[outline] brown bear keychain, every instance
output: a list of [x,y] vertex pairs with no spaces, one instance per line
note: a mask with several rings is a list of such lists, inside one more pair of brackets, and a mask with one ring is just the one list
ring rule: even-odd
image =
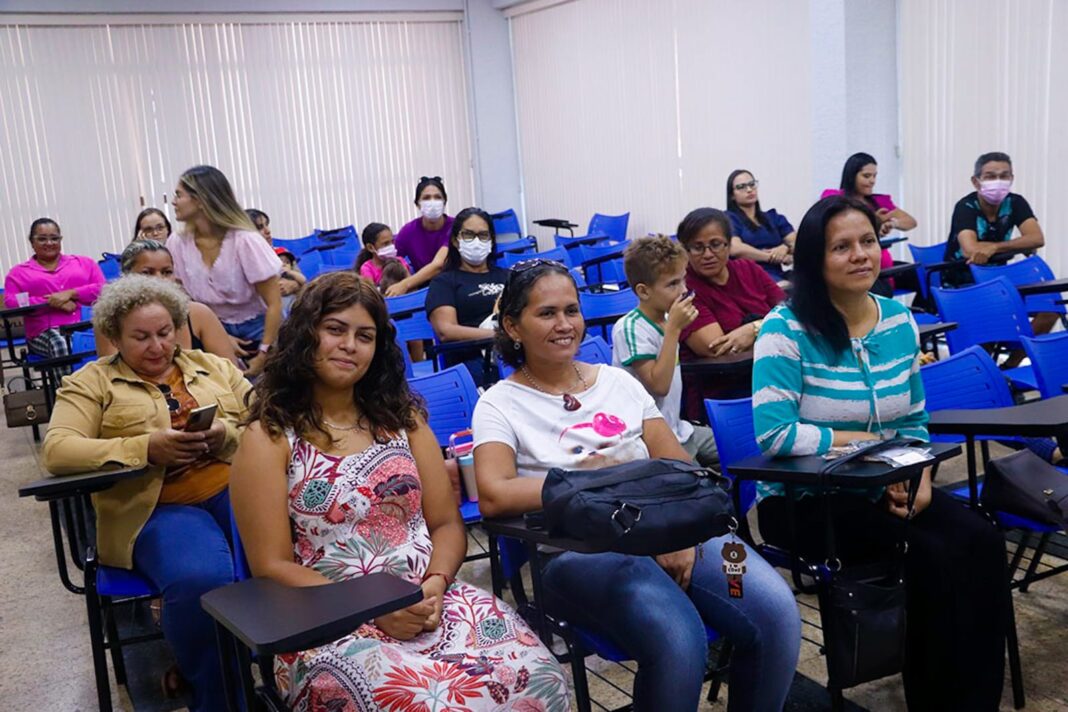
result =
[[743,597],[743,576],[746,571],[745,561],[747,554],[744,544],[734,540],[733,535],[730,541],[724,543],[721,553],[723,560],[722,568],[727,578],[728,597],[740,599]]

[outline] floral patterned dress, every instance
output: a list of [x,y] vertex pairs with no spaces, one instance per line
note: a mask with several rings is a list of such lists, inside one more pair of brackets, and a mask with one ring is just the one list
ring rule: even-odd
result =
[[[445,591],[441,626],[405,642],[392,638],[370,622],[330,645],[276,658],[275,669],[279,690],[293,709],[307,712],[480,710],[567,711],[570,701],[563,672],[538,638],[513,610],[490,594],[458,580]],[[338,581],[384,571],[418,584],[429,564],[432,545],[421,506],[422,486],[405,433],[388,442],[374,444],[360,453],[344,456],[329,456],[305,441],[290,436],[292,453],[288,470],[289,504],[296,561]]]

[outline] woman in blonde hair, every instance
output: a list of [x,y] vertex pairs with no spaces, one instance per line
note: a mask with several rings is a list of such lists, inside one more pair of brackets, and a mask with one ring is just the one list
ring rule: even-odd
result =
[[282,308],[278,279],[282,264],[274,251],[267,245],[237,201],[225,174],[211,166],[203,165],[187,169],[179,179],[172,202],[176,219],[184,223],[184,230],[175,233],[166,243],[173,258],[175,274],[193,299],[209,306],[218,316],[238,351],[248,357],[248,374],[256,375],[261,370],[265,355],[275,341],[282,318]]

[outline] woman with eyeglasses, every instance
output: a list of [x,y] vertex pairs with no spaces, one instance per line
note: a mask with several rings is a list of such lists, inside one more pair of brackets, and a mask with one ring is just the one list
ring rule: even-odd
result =
[[732,232],[730,253],[732,258],[744,258],[758,262],[775,281],[780,282],[787,280],[783,267],[792,264],[794,242],[796,238],[796,232],[788,220],[774,209],[762,210],[759,199],[758,190],[759,181],[748,170],[736,169],[727,178],[727,214],[731,222]]
[[136,218],[133,236],[133,240],[154,240],[165,243],[172,233],[172,226],[166,215],[158,208],[149,207],[141,211]]
[[43,358],[50,358],[69,355],[69,347],[65,338],[60,334],[59,327],[80,321],[80,307],[92,305],[106,281],[98,264],[90,257],[63,254],[61,245],[63,238],[58,223],[50,218],[39,218],[30,225],[29,241],[34,254],[30,259],[13,267],[6,276],[4,287],[4,304],[7,309],[35,305],[38,309],[23,317],[27,346],[30,352]]
[[408,260],[415,273],[391,285],[385,292],[386,297],[397,296],[420,288],[430,281],[444,269],[454,218],[445,213],[447,196],[442,179],[437,176],[432,177],[422,176],[415,189],[415,205],[419,208],[420,216],[404,225],[396,235],[395,244],[397,255]]
[[[800,622],[797,605],[783,578],[753,550],[747,548],[744,597],[729,597],[721,552],[732,536],[726,535],[689,548],[652,557],[609,553],[585,554],[544,550],[533,564],[541,567],[546,611],[613,641],[638,663],[633,690],[634,710],[664,712],[697,710],[708,659],[707,623],[732,644],[728,710],[781,710],[792,681],[800,644]],[[503,360],[517,370],[485,392],[476,405],[473,418],[474,454],[480,509],[485,517],[512,517],[542,509],[542,485],[549,468],[592,469],[649,458],[690,459],[643,385],[623,369],[575,360],[585,329],[575,280],[563,264],[546,260],[530,260],[514,266],[501,296],[496,346]]]
[[[193,690],[192,710],[225,710],[221,671],[213,623],[200,606],[200,595],[234,580],[230,545],[229,464],[236,449],[251,385],[231,361],[197,350],[185,351],[177,343],[177,332],[188,320],[189,299],[177,285],[167,280],[132,274],[105,286],[94,308],[93,328],[113,344],[118,353],[91,362],[66,379],[58,392],[42,453],[45,468],[56,476],[89,471],[108,465],[146,468],[144,474],[94,495],[99,563],[124,569],[135,569],[162,591],[162,632],[175,653],[180,674],[170,669],[162,684],[168,695],[181,692],[183,676]],[[210,426],[192,433],[186,427],[195,408],[216,406]]]
[[[426,299],[426,310],[438,340],[442,342],[467,341],[494,337],[494,330],[479,327],[493,312],[496,301],[503,288],[509,272],[495,265],[493,255],[495,248],[495,231],[491,216],[480,208],[472,207],[461,211],[456,217],[452,227],[444,271],[431,282]],[[465,363],[477,384],[481,386],[485,382],[484,362],[479,349],[447,353],[446,364]]]

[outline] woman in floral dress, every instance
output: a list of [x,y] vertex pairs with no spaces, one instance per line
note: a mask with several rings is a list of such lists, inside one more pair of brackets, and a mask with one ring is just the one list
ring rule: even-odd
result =
[[311,282],[296,301],[265,366],[250,413],[251,421],[232,466],[231,499],[252,572],[291,586],[319,585],[385,571],[423,586],[423,601],[374,620],[331,644],[276,659],[276,681],[291,708],[304,711],[567,710],[569,702],[565,679],[554,658],[517,614],[490,594],[454,579],[466,552],[466,535],[433,433],[428,429],[421,401],[410,392],[404,377],[403,360],[381,295],[354,273],[333,273]]

